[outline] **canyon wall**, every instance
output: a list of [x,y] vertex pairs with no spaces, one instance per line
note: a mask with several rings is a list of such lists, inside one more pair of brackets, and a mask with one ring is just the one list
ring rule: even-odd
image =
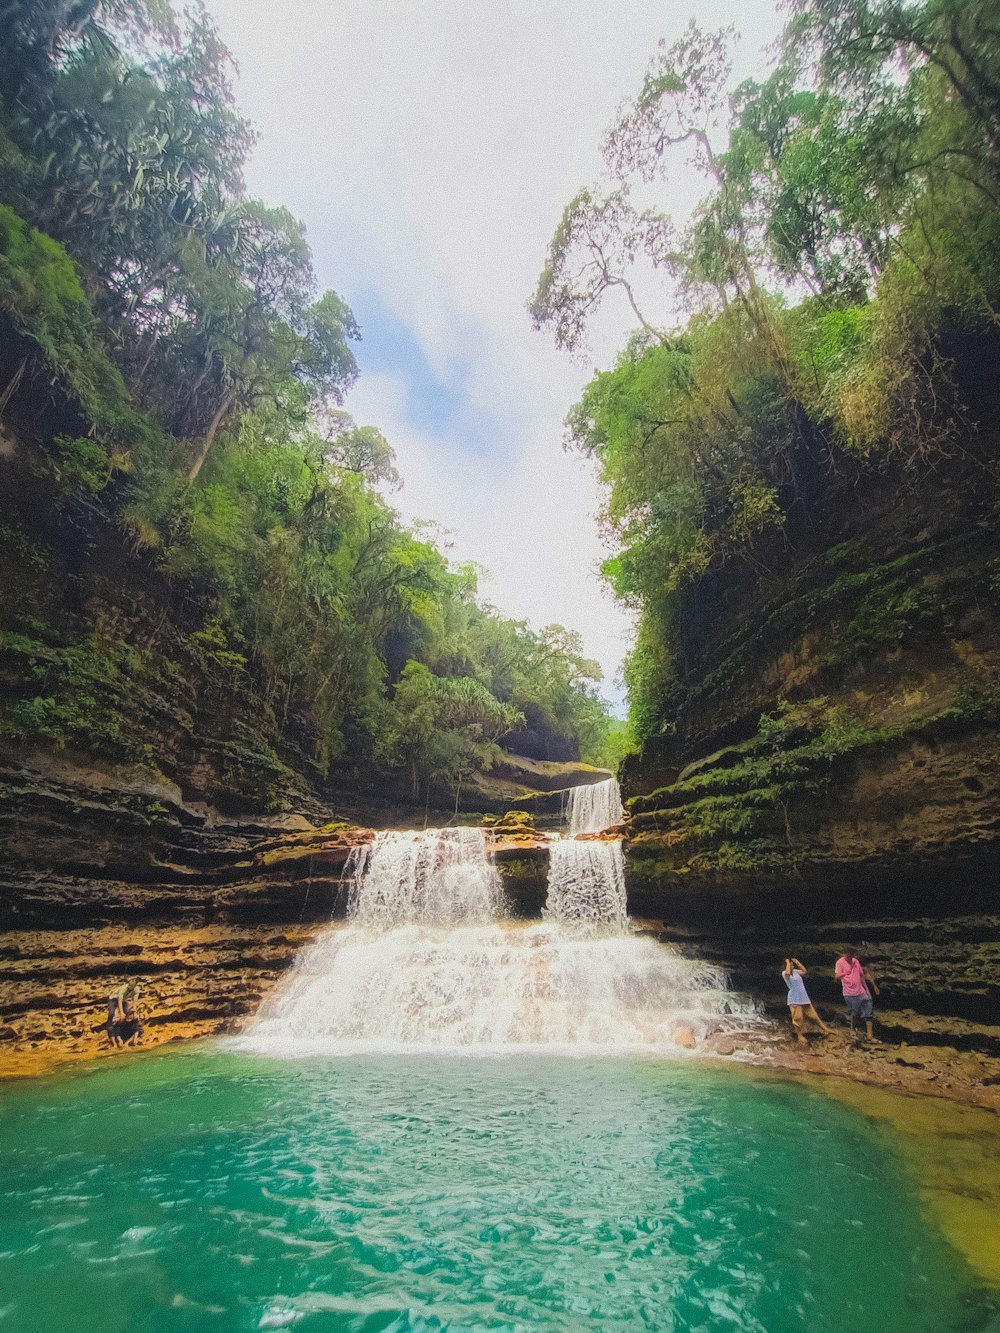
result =
[[664,707],[663,730],[626,763],[623,784],[632,821],[631,862],[635,885],[680,885],[703,896],[760,891],[764,885],[794,901],[861,885],[872,894],[942,883],[981,891],[988,901],[995,892],[1000,834],[1000,522],[994,459],[982,449],[972,456],[907,467],[890,462],[831,474],[773,567],[724,568],[693,582],[676,654],[676,679]]
[[[64,754],[13,755],[0,754],[0,844],[5,849],[0,869],[0,1074],[30,1073],[62,1058],[93,1055],[103,1049],[107,995],[127,977],[142,978],[148,1040],[155,1042],[236,1029],[293,960],[297,951],[348,909],[353,851],[373,839],[374,831],[336,818],[317,825],[301,814],[239,816],[185,798],[177,785]],[[493,835],[495,852],[513,914],[538,915],[544,903],[547,857],[542,840],[516,824]],[[404,825],[419,824],[422,811],[396,810]],[[517,764],[503,778],[519,791]],[[566,765],[561,776],[590,777]],[[538,780],[555,779],[548,768]]]
[[840,947],[854,943],[887,981],[882,1017],[897,1040],[952,1044],[996,1056],[1000,1051],[1000,537],[995,438],[981,433],[948,458],[904,464],[896,460],[814,459],[814,479],[783,545],[760,564],[723,567],[691,583],[676,649],[676,676],[664,707],[662,731],[626,762],[622,778],[630,820],[628,859],[632,911],[667,923],[664,933],[728,965],[737,983],[757,991],[780,1012],[785,994],[777,972],[790,950],[820,970],[814,998],[835,1004],[840,993],[828,975]]

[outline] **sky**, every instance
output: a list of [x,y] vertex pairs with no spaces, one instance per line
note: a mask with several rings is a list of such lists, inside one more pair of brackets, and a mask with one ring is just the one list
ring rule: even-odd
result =
[[[621,100],[636,91],[659,38],[677,38],[695,9],[695,0],[282,0],[209,0],[224,39],[239,63],[238,102],[261,136],[248,172],[248,189],[271,204],[283,204],[305,222],[319,280],[349,301],[363,332],[356,354],[362,372],[345,405],[358,422],[379,426],[395,449],[404,487],[391,501],[407,519],[437,524],[451,558],[484,566],[480,593],[504,614],[540,627],[557,622],[582,633],[585,651],[603,666],[605,696],[621,711],[620,669],[632,635],[631,619],[600,580],[599,566],[606,553],[595,522],[601,494],[591,463],[562,450],[563,420],[596,366],[608,366],[631,324],[625,307],[611,305],[602,318],[588,363],[559,352],[548,335],[533,330],[525,308],[564,206],[600,173],[599,144]],[[697,17],[703,29],[734,23],[742,34],[738,64],[748,73],[781,26],[772,0],[697,0]]]

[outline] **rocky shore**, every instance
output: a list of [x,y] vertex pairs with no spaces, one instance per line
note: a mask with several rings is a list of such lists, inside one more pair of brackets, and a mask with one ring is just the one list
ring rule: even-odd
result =
[[[6,855],[0,873],[0,1077],[33,1074],[63,1063],[112,1055],[103,1028],[107,993],[126,976],[143,978],[148,1045],[237,1030],[305,944],[347,909],[352,858],[375,834],[347,821],[313,822],[304,815],[233,817],[183,801],[176,790],[59,762],[29,768],[9,758],[0,775],[6,793],[0,824]],[[933,1094],[1000,1110],[1000,920],[958,885],[950,887],[946,916],[913,891],[902,901],[882,896],[877,914],[863,885],[852,897],[806,895],[776,900],[725,891],[688,890],[681,875],[651,883],[632,840],[626,842],[630,871],[630,909],[641,930],[726,968],[736,989],[753,996],[774,1021],[770,1034],[711,1040],[705,1053],[803,1073],[833,1073],[884,1087]],[[537,917],[545,903],[549,839],[523,818],[507,817],[490,834],[512,916]],[[878,1010],[880,1044],[870,1049],[849,1041],[830,971],[842,946],[853,943],[873,965],[885,988]],[[790,951],[811,966],[811,995],[836,1032],[803,1050],[791,1042],[779,968]]]
[[[133,927],[114,925],[88,929],[12,931],[0,938],[0,1077],[35,1076],[71,1062],[141,1057],[142,1051],[119,1053],[106,1043],[104,999],[111,986],[124,976],[141,977],[147,1026],[143,1049],[173,1041],[236,1032],[319,927],[315,922],[276,927],[272,924],[187,926],[153,923]],[[1000,1112],[1000,1057],[975,1048],[984,1035],[994,1038],[984,1024],[968,1034],[974,1039],[963,1049],[954,1043],[955,1031],[910,1012],[880,1005],[875,1044],[851,1037],[838,1005],[821,1001],[818,1010],[834,1028],[832,1036],[810,1035],[806,1049],[794,1042],[785,1013],[759,989],[753,992],[774,1019],[769,1031],[711,1037],[695,1054],[736,1060],[790,1073],[839,1077],[886,1089],[950,1099]],[[644,922],[640,926],[665,938],[661,923]]]
[[[236,896],[230,883],[220,917],[209,922],[144,920],[59,929],[29,927],[0,934],[0,1077],[40,1074],[71,1061],[142,1056],[112,1051],[103,1030],[105,995],[124,976],[142,977],[147,1048],[172,1041],[238,1031],[301,949],[328,925],[330,900],[342,914],[344,887],[334,876],[320,891],[317,872],[299,852],[311,842],[301,834],[287,840],[288,857],[271,861],[288,873],[288,902],[295,907],[286,920],[235,920],[249,900],[257,913],[265,900],[273,914],[275,897]],[[819,926],[793,949],[811,963],[810,990],[822,1015],[834,1028],[832,1036],[810,1035],[806,1049],[793,1042],[777,970],[774,931],[742,932],[735,939],[647,918],[635,926],[690,953],[726,965],[737,989],[751,994],[772,1020],[769,1030],[711,1036],[695,1053],[803,1075],[838,1076],[883,1089],[941,1097],[1000,1112],[1000,1027],[954,1013],[962,1004],[961,975],[932,940],[920,940],[909,922],[909,952],[892,966],[886,947],[868,953],[884,983],[874,1044],[850,1036],[830,972],[838,947],[837,927]],[[543,894],[547,854],[543,839],[522,837],[498,842],[500,865],[507,871],[508,895],[524,916],[533,916],[538,894]],[[904,1002],[912,996],[899,989],[903,966],[916,968],[923,952],[937,958],[939,988],[923,1007],[947,1012],[922,1012]],[[298,873],[309,879],[323,912],[311,913]],[[846,938],[866,940],[860,922],[838,931]],[[895,922],[888,943],[897,949],[903,929]],[[336,865],[341,854],[328,847],[327,855]]]

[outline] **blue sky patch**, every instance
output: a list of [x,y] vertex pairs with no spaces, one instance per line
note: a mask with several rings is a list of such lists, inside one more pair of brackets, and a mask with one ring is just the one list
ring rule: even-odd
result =
[[354,349],[362,374],[388,374],[401,381],[405,387],[405,407],[407,423],[415,429],[449,440],[471,454],[479,455],[503,452],[503,442],[499,425],[491,414],[476,410],[468,403],[465,388],[472,358],[456,365],[448,377],[443,379],[431,364],[414,333],[383,301],[376,291],[369,289],[352,296],[351,305],[362,332],[362,340]]

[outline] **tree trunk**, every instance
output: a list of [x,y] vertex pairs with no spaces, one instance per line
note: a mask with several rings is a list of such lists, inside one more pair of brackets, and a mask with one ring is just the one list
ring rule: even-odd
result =
[[24,356],[0,397],[0,417],[3,414],[11,398],[16,391],[22,379],[28,363],[28,358]]
[[212,418],[201,446],[189,472],[188,479],[189,484],[193,483],[199,474],[219,427],[233,405],[236,397],[234,391],[226,394]]

